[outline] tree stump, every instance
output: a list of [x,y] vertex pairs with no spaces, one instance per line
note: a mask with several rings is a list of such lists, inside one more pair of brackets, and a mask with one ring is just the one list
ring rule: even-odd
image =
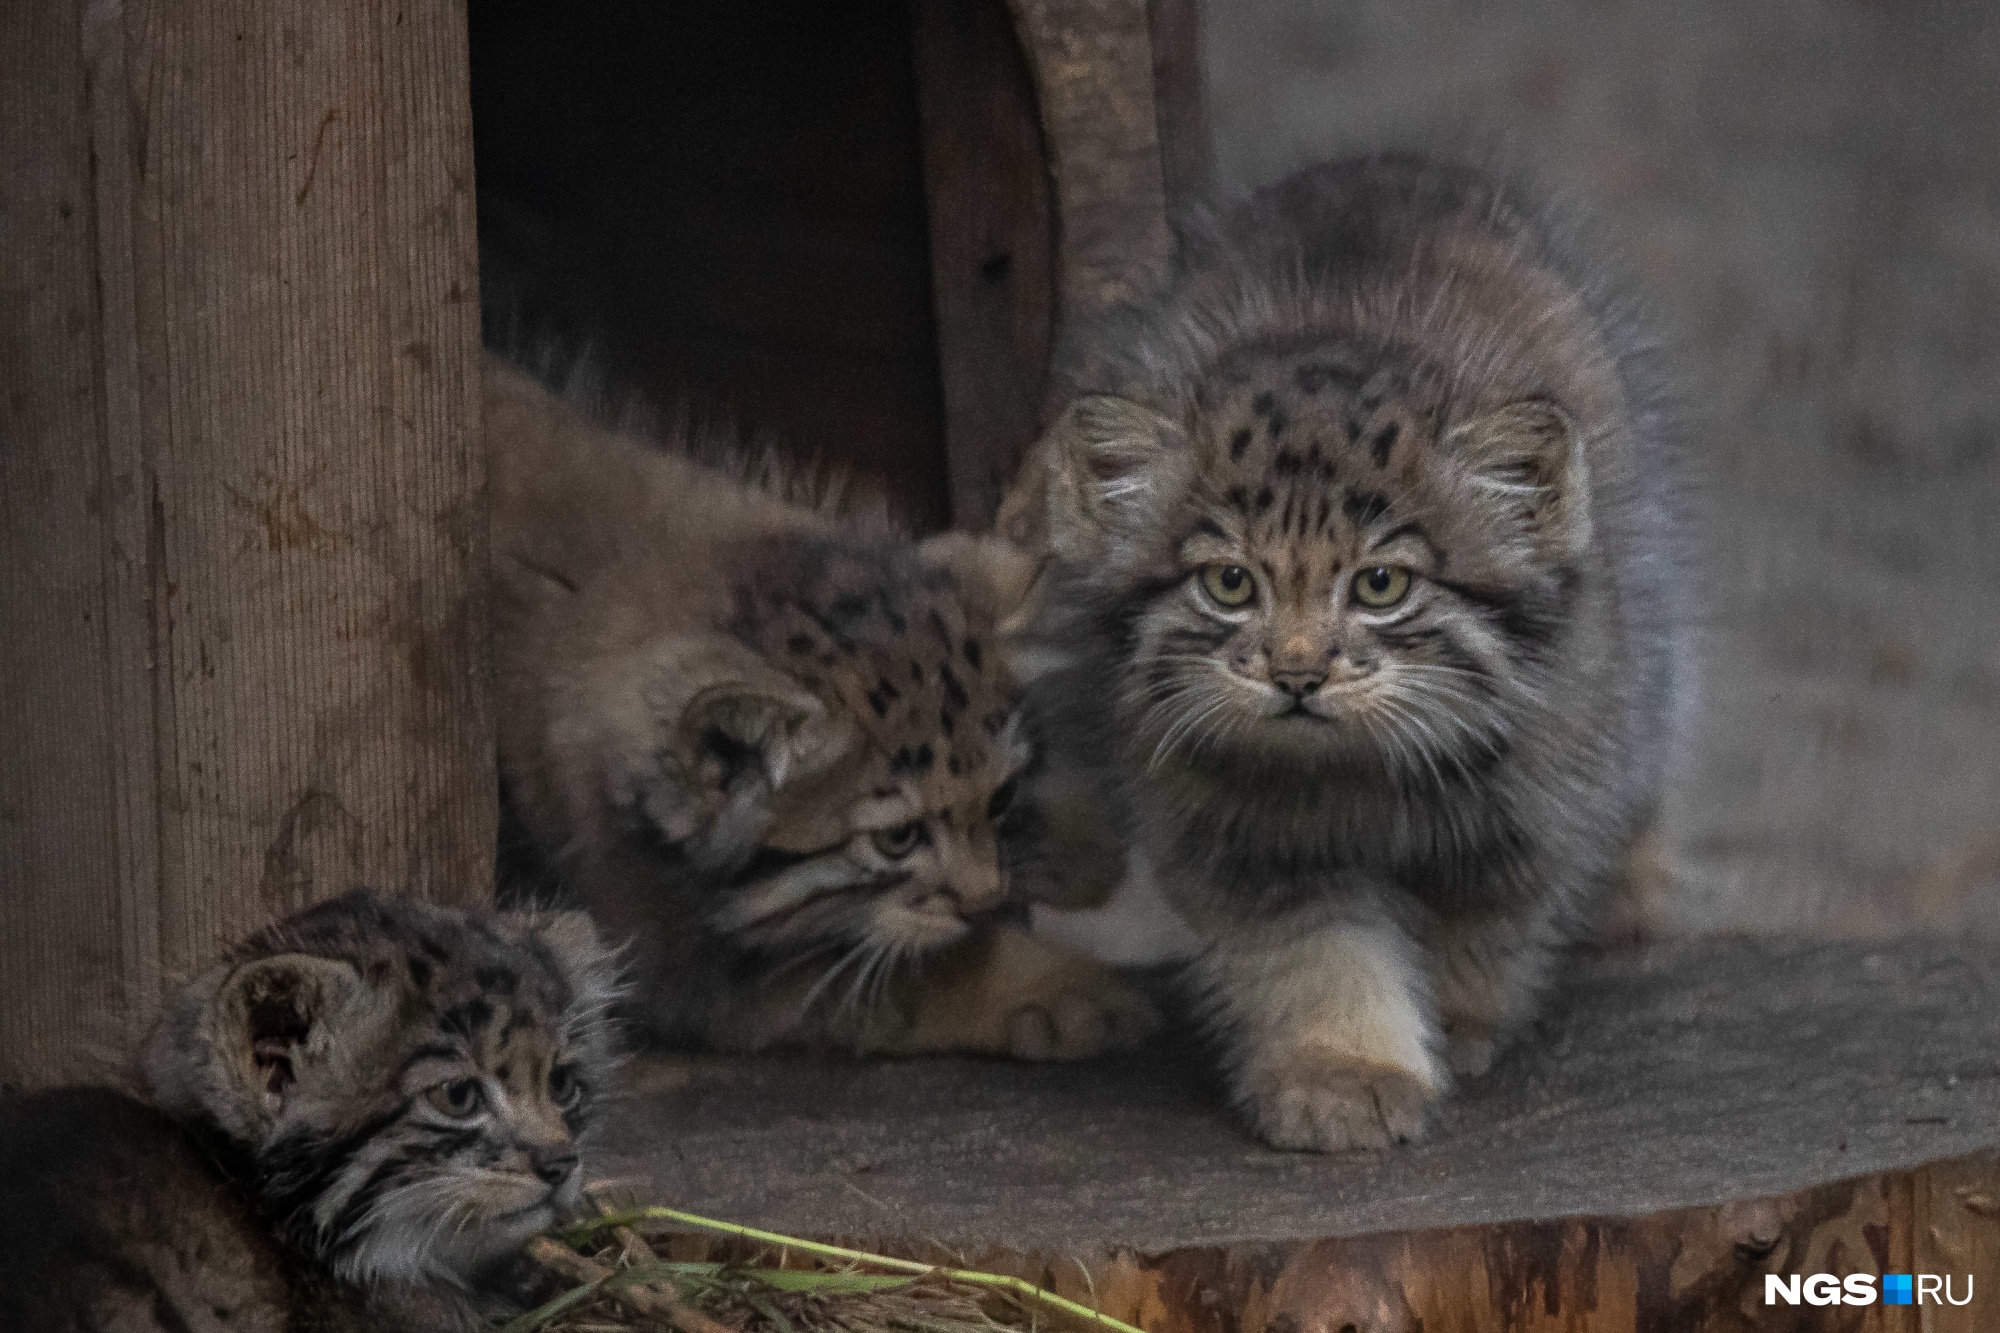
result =
[[[1725,945],[1677,954],[1608,958],[1583,965],[1536,1036],[1459,1094],[1428,1142],[1389,1152],[1328,1157],[1274,1152],[1253,1141],[1223,1107],[1204,1063],[1182,1042],[1103,1062],[1044,1067],[954,1060],[898,1062],[644,1058],[631,1069],[597,1161],[604,1191],[756,1226],[1016,1272],[1157,1333],[1437,1333],[1441,1330],[1989,1330],[2000,1320],[2000,955],[1913,941],[1893,947]],[[1970,1274],[1979,1293],[1969,1307],[1884,1307],[1765,1305],[1765,1274],[1949,1273],[1961,1298]],[[691,1258],[711,1248],[692,1236],[676,1243]]]

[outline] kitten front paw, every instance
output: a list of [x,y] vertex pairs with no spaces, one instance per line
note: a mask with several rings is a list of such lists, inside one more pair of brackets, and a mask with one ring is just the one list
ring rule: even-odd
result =
[[1324,1053],[1300,1053],[1245,1087],[1243,1100],[1257,1135],[1280,1149],[1329,1152],[1379,1148],[1420,1140],[1426,1132],[1427,1111],[1438,1090],[1407,1070],[1350,1064]]
[[1143,994],[1114,969],[1098,961],[1011,928],[1001,927],[982,933],[966,949],[944,959],[925,976],[911,1027],[875,1048],[893,1052],[956,1051],[1009,1056],[1029,1060],[1075,1060],[1138,1043],[1158,1025],[1154,1010]]
[[1020,1060],[1053,1061],[1083,1059],[1106,1051],[1136,1046],[1157,1027],[1157,1016],[1145,997],[1113,972],[1107,970],[1071,978],[1074,988],[1023,1005],[1005,1018],[1006,1053]]

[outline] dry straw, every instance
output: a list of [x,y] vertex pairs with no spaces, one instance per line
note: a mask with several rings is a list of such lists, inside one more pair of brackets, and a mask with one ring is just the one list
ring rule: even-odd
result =
[[[685,1333],[990,1333],[1054,1323],[1115,1333],[1143,1331],[1017,1277],[922,1263],[787,1236],[663,1207],[640,1207],[614,1211],[528,1246],[527,1257],[565,1290],[504,1326],[502,1333],[623,1333],[627,1330],[670,1328]],[[646,1223],[665,1223],[712,1232],[778,1251],[778,1263],[677,1262],[664,1259],[635,1229]],[[783,1266],[793,1254],[813,1260],[810,1269]]]

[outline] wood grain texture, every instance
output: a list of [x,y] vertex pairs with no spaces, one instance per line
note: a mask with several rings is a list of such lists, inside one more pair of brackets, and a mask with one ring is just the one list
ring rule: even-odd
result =
[[345,4],[50,1],[9,7],[0,31],[3,289],[0,324],[7,392],[0,560],[0,914],[0,1080],[36,1083],[80,1071],[87,1047],[120,1045],[170,978],[203,965],[226,940],[357,882],[468,901],[488,893],[495,813],[485,654],[483,467],[477,421],[477,303],[463,8],[449,0]]
[[1162,166],[1163,189],[1170,222],[1178,205],[1207,198],[1211,190],[1213,159],[1204,53],[1202,0],[1149,0],[1148,13],[1152,53],[1156,121]]
[[1169,242],[1153,80],[1153,58],[1146,0],[1009,0],[1036,89],[1054,184],[1058,224],[1058,328],[1092,315],[1146,290],[1166,270]]
[[[1017,1276],[1153,1333],[1745,1333],[1988,1333],[2000,1269],[2000,1154],[1988,1151],[1840,1181],[1781,1195],[1633,1217],[1571,1217],[1325,1239],[1193,1245],[1153,1253],[1129,1248],[1020,1249],[889,1242],[878,1253]],[[1891,1273],[1948,1275],[1956,1305],[1927,1298],[1916,1308],[1810,1305],[1766,1304],[1765,1277]],[[684,1232],[660,1248],[677,1261],[747,1260],[753,1250]],[[836,1244],[870,1244],[842,1235]]]
[[[121,768],[144,763],[149,736],[123,757],[114,748],[117,664],[107,658],[107,552],[100,538],[106,482],[96,368],[101,329],[92,239],[90,149],[80,5],[13,5],[0,12],[0,331],[0,371],[7,391],[0,401],[0,758],[0,1024],[7,1054],[0,1078],[24,1067],[53,1068],[74,1012],[108,1009],[121,971],[149,960],[156,921],[126,912],[114,889],[121,879]],[[105,307],[116,309],[116,290],[106,292]]]
[[930,228],[931,283],[944,397],[953,523],[974,530],[990,525],[1004,487],[1039,428],[1055,315],[1055,233],[1051,179],[1033,86],[1003,0],[937,0],[913,6],[914,46]]
[[[1062,362],[1064,331],[1148,290],[1165,275],[1171,255],[1159,103],[1155,95],[1152,14],[1146,0],[1009,0],[1034,81],[1055,194],[1057,252],[1055,366],[1044,393],[1039,420],[1045,425],[1071,390]],[[1039,446],[1029,446],[1000,498],[993,526],[1004,537],[1033,550],[1045,545],[1045,465]],[[1178,31],[1171,14],[1166,29]]]

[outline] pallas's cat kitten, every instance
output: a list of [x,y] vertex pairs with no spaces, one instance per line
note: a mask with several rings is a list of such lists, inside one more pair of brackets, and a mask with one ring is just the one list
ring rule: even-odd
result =
[[153,1106],[105,1089],[60,1089],[0,1103],[0,1175],[9,1197],[0,1256],[0,1326],[10,1329],[436,1329],[479,1326],[456,1289],[567,1212],[580,1196],[580,1147],[598,1116],[611,1066],[612,959],[583,915],[476,914],[357,892],[304,911],[230,950],[223,962],[173,995],[140,1054],[140,1080]]
[[1476,1074],[1532,1013],[1559,947],[1576,935],[1651,810],[1660,781],[1675,629],[1669,439],[1648,354],[1620,302],[1539,208],[1483,174],[1407,156],[1321,165],[1264,190],[1218,221],[1161,293],[1092,329],[1074,356],[1076,395],[1044,442],[1047,535],[1059,568],[1042,633],[1064,663],[1035,685],[1057,760],[1076,770],[1100,764],[1126,805],[1137,849],[1203,946],[1191,970],[1222,1037],[1233,1094],[1264,1139],[1283,1147],[1334,1150],[1416,1136],[1453,1073]]
[[741,1050],[800,1043],[879,1051],[974,1050],[1038,1058],[1080,1056],[1141,1031],[1149,1017],[1138,995],[1102,966],[984,918],[1011,901],[996,834],[1028,752],[1014,723],[1016,692],[1001,649],[1006,618],[1023,599],[1033,567],[1002,543],[949,535],[918,543],[883,519],[844,514],[758,455],[729,460],[684,425],[648,435],[612,429],[498,358],[489,358],[484,396],[492,480],[501,766],[508,801],[558,879],[616,940],[632,942],[633,1016],[660,1039]]

